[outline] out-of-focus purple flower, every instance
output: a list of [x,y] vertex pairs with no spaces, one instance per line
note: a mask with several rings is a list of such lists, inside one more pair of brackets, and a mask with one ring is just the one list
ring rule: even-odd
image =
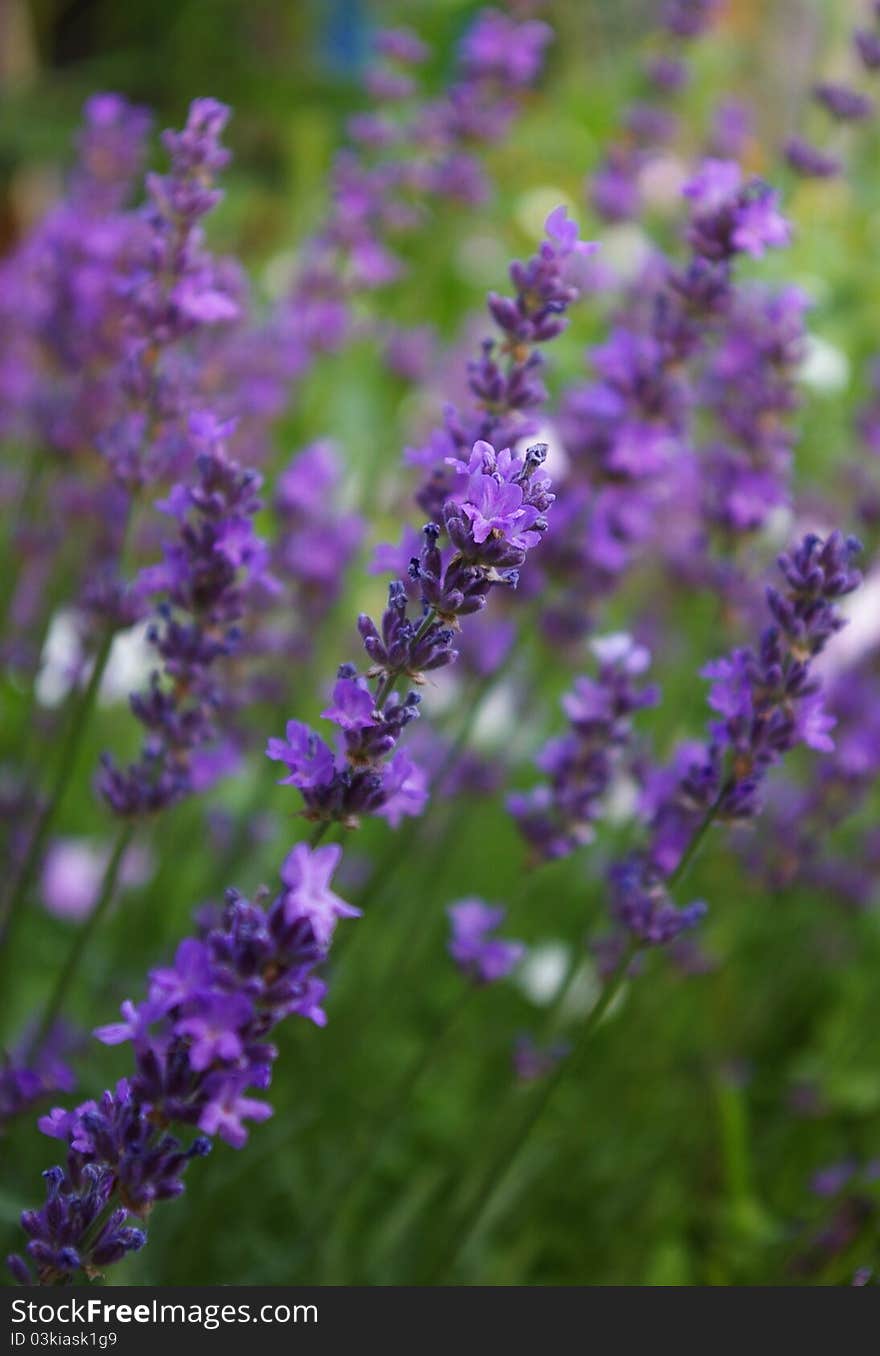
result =
[[447,907],[452,933],[448,948],[451,956],[462,971],[478,983],[487,984],[503,979],[518,965],[525,953],[525,947],[522,943],[491,936],[504,922],[505,910],[501,907],[490,907],[478,899],[468,899]]
[[148,637],[163,662],[165,685],[155,672],[148,692],[131,696],[132,710],[148,732],[140,760],[127,768],[119,768],[105,755],[99,779],[100,793],[116,814],[131,818],[159,810],[191,791],[190,754],[213,743],[220,737],[216,719],[225,699],[215,666],[238,649],[248,590],[275,592],[277,584],[269,569],[268,549],[254,531],[253,519],[261,504],[257,496],[261,477],[233,462],[224,449],[229,427],[204,414],[190,419],[190,433],[196,448],[197,476],[194,483],[177,482],[159,507],[179,524],[176,539],[165,543],[163,563],[143,570],[135,587],[144,595],[164,597]]
[[682,59],[666,54],[661,54],[650,59],[646,64],[645,70],[649,81],[662,91],[670,93],[678,92],[687,86],[690,78],[690,71],[688,65]]
[[[41,884],[42,899],[47,911],[58,917],[78,922],[89,916],[98,898],[101,884],[110,854],[108,849],[85,839],[61,838],[51,843],[44,859]],[[145,850],[133,844],[123,860],[119,877],[121,886],[137,886],[149,879],[151,864]]]
[[551,1073],[569,1052],[570,1046],[565,1042],[556,1042],[547,1046],[539,1046],[527,1032],[517,1037],[514,1043],[512,1058],[513,1065],[516,1076],[521,1082],[532,1082],[545,1077]]
[[839,158],[816,147],[801,137],[793,136],[786,141],[783,151],[787,164],[797,173],[807,178],[832,178],[840,174],[842,166]]
[[571,728],[568,734],[550,741],[541,751],[536,764],[550,779],[530,791],[509,796],[507,807],[532,850],[544,860],[566,856],[593,838],[595,821],[602,816],[604,802],[617,772],[625,760],[634,712],[657,703],[657,688],[638,688],[633,680],[643,674],[651,660],[648,651],[624,634],[597,638],[592,645],[599,663],[598,676],[576,678],[573,690],[561,702]]
[[641,202],[638,180],[638,159],[628,147],[612,147],[590,179],[588,185],[588,194],[590,203],[602,221],[612,224],[633,220],[638,214]]
[[639,144],[649,147],[660,147],[674,140],[679,130],[679,120],[670,110],[645,102],[637,102],[628,107],[624,121],[626,130]]
[[648,846],[611,868],[612,914],[617,924],[641,945],[667,942],[698,921],[706,907],[700,903],[678,910],[670,899],[668,884],[714,820],[737,822],[755,817],[761,786],[768,770],[799,742],[824,751],[832,747],[828,732],[835,719],[824,711],[821,681],[812,670],[812,662],[843,624],[835,602],[859,586],[860,576],[853,563],[859,544],[835,532],[826,539],[808,535],[793,552],[780,556],[778,563],[789,589],[783,594],[768,588],[767,601],[774,623],[765,630],[756,649],[740,649],[702,670],[712,682],[708,703],[722,719],[711,724],[709,745],[682,750],[668,776],[655,777],[644,801],[650,820]]
[[696,926],[706,914],[707,906],[703,901],[696,901],[684,907],[677,907],[671,899],[662,878],[652,872],[641,858],[633,856],[614,866],[610,873],[612,917],[617,925],[640,945],[664,945],[673,941],[682,933]]
[[693,205],[688,239],[698,253],[710,260],[724,260],[740,252],[760,258],[769,248],[785,246],[790,240],[790,226],[778,210],[778,196],[770,186],[758,179],[743,180],[742,169],[736,162],[716,159],[706,159],[697,174],[686,183],[683,192]]
[[464,69],[469,75],[495,79],[504,87],[528,86],[533,83],[543,64],[544,50],[553,37],[553,31],[547,24],[534,20],[520,23],[498,10],[487,10],[482,12],[461,43],[461,54]]
[[815,1195],[823,1197],[832,1197],[838,1195],[852,1180],[858,1169],[858,1165],[856,1161],[849,1159],[844,1161],[828,1165],[815,1173],[810,1181],[810,1189]]
[[68,1062],[77,1044],[74,1034],[62,1024],[56,1023],[35,1047],[31,1032],[26,1032],[18,1047],[7,1049],[0,1065],[0,1132],[15,1118],[20,1116],[52,1094],[72,1092],[77,1082]]
[[874,103],[869,97],[847,86],[830,82],[822,82],[813,87],[813,97],[822,106],[838,121],[860,121],[869,118],[874,113]]
[[753,113],[748,105],[739,100],[727,99],[720,103],[714,112],[709,144],[712,155],[722,159],[736,159],[740,157],[753,131]]
[[873,30],[863,29],[856,29],[853,35],[853,41],[859,57],[864,67],[871,72],[880,69],[880,33]]
[[684,40],[689,40],[699,37],[709,26],[720,5],[720,0],[665,0],[661,14],[661,24],[674,36]]
[[83,127],[77,139],[78,162],[73,177],[73,191],[89,203],[90,211],[111,211],[123,207],[128,190],[138,177],[143,167],[146,139],[153,119],[146,109],[130,104],[121,96],[111,93],[91,95],[83,108]]

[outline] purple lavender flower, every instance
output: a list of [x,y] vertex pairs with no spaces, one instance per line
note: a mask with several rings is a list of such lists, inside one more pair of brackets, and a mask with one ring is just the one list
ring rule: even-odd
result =
[[338,865],[342,849],[336,844],[311,850],[304,844],[298,844],[283,862],[280,875],[287,892],[285,902],[285,918],[290,925],[302,918],[308,921],[318,946],[329,947],[338,919],[359,916],[361,911],[346,903],[329,888],[329,883]]
[[693,205],[688,238],[697,253],[710,260],[728,259],[739,252],[761,258],[767,249],[786,245],[790,238],[790,226],[778,211],[778,196],[770,186],[758,179],[743,180],[741,167],[733,161],[706,159],[697,173],[685,186],[683,192]]
[[34,1050],[33,1032],[26,1032],[19,1047],[5,1051],[0,1062],[0,1130],[53,1093],[70,1093],[74,1089],[76,1081],[68,1061],[77,1044],[74,1034],[62,1024],[55,1024]]
[[384,30],[377,35],[376,48],[384,63],[370,69],[365,83],[372,99],[385,106],[355,120],[354,131],[362,149],[341,153],[331,176],[332,203],[325,222],[305,246],[303,265],[289,294],[268,328],[272,342],[266,352],[281,386],[292,377],[300,382],[319,353],[336,350],[353,329],[352,302],[355,296],[384,286],[401,276],[405,265],[396,250],[397,238],[422,223],[421,206],[437,199],[473,204],[484,200],[488,192],[485,172],[471,149],[498,139],[508,130],[523,94],[537,79],[552,32],[543,22],[519,22],[493,9],[479,12],[461,41],[455,78],[441,97],[431,99],[418,91],[415,69],[426,55],[425,47],[408,29]]
[[847,86],[830,82],[822,82],[813,87],[813,97],[822,106],[838,121],[861,121],[871,117],[874,111],[873,101],[867,96]]
[[707,906],[703,901],[695,901],[682,908],[676,907],[661,877],[652,872],[643,859],[633,856],[614,866],[610,873],[612,917],[617,925],[641,946],[661,946],[672,942],[684,932],[696,926],[706,914]]
[[810,1190],[816,1195],[823,1197],[833,1197],[837,1195],[850,1183],[857,1172],[859,1165],[855,1160],[848,1159],[843,1161],[828,1165],[815,1173],[810,1181]]
[[787,164],[797,173],[807,178],[832,178],[840,174],[842,168],[841,161],[836,157],[814,146],[801,137],[793,136],[786,141],[783,151]]
[[824,752],[833,747],[828,734],[835,721],[824,709],[821,683],[812,670],[813,661],[843,624],[835,602],[859,586],[861,576],[852,564],[860,545],[835,532],[825,540],[809,534],[793,552],[780,556],[778,565],[789,587],[784,595],[770,587],[766,599],[775,624],[765,630],[756,649],[741,649],[705,667],[702,675],[712,680],[708,703],[722,719],[711,724],[708,746],[682,746],[667,775],[655,776],[645,800],[650,821],[648,846],[612,867],[610,876],[614,922],[639,945],[667,943],[699,921],[706,909],[701,901],[679,910],[670,898],[670,888],[709,826],[716,821],[738,822],[756,816],[760,789],[768,770],[800,742]]
[[873,72],[880,69],[880,33],[873,30],[863,29],[856,29],[853,34],[853,41],[860,59],[865,69]]
[[736,159],[740,157],[753,131],[753,114],[751,108],[739,100],[727,99],[720,103],[714,113],[709,144],[711,155],[723,159]]
[[[419,815],[427,801],[427,781],[422,772],[397,746],[404,729],[419,715],[419,695],[411,690],[402,700],[394,690],[402,677],[420,684],[424,671],[448,666],[458,656],[451,643],[460,618],[482,609],[493,586],[512,587],[529,550],[539,543],[547,526],[546,513],[554,500],[541,469],[547,448],[536,445],[521,456],[480,441],[474,445],[469,460],[448,459],[455,479],[443,503],[443,528],[434,522],[425,526],[421,553],[410,561],[409,574],[421,593],[421,614],[415,620],[409,616],[410,601],[403,581],[395,581],[389,590],[388,605],[379,625],[363,614],[357,625],[372,667],[362,676],[352,665],[341,665],[331,703],[322,714],[342,732],[337,756],[313,731],[295,721],[288,724],[286,740],[270,739],[266,755],[288,767],[285,783],[297,786],[304,798],[306,816],[322,823],[338,821],[353,827],[362,815],[383,815],[394,826],[403,815]],[[444,528],[450,544],[445,553],[437,545]]]
[[532,84],[540,71],[543,60],[544,50],[553,37],[553,32],[547,24],[535,20],[519,23],[499,10],[483,10],[462,42],[462,61],[464,69],[468,75],[494,79],[503,87],[527,86]]
[[662,11],[661,23],[670,33],[683,40],[690,40],[700,36],[709,26],[720,5],[720,0],[665,0]]
[[661,54],[649,59],[645,68],[645,72],[649,81],[662,91],[668,93],[677,93],[686,87],[690,78],[690,72],[686,63],[677,57],[666,54]]
[[578,239],[577,226],[561,207],[550,214],[545,224],[546,236],[537,254],[526,262],[515,261],[509,269],[515,296],[488,295],[488,308],[502,338],[483,340],[480,356],[468,364],[468,388],[474,404],[468,409],[447,405],[442,428],[434,430],[423,448],[407,450],[407,460],[430,469],[428,478],[416,496],[417,504],[436,523],[440,523],[449,494],[464,484],[458,462],[469,463],[477,442],[513,452],[538,429],[532,414],[547,397],[540,375],[542,360],[537,348],[561,334],[567,325],[566,313],[579,295],[581,265],[593,248]]
[[502,907],[490,907],[478,899],[466,899],[448,907],[447,912],[451,921],[452,935],[448,947],[450,955],[462,971],[479,984],[489,984],[505,978],[519,963],[525,954],[525,947],[522,943],[489,936],[504,923],[505,911]]
[[419,65],[428,58],[429,50],[414,31],[405,27],[382,29],[374,36],[374,46],[381,55],[406,65]]
[[190,758],[193,751],[218,739],[217,715],[225,700],[214,667],[239,646],[247,589],[274,590],[277,586],[268,569],[268,550],[252,529],[258,506],[259,475],[239,468],[226,454],[224,440],[231,429],[206,415],[191,420],[190,431],[197,450],[197,481],[191,485],[179,481],[159,507],[179,524],[177,540],[165,544],[165,562],[142,571],[135,588],[145,595],[164,595],[157,623],[149,630],[149,639],[163,661],[164,686],[158,672],[152,676],[149,692],[131,697],[132,710],[148,732],[140,760],[128,768],[120,769],[105,755],[99,779],[100,793],[118,816],[134,817],[162,809],[191,790]]
[[739,289],[732,299],[718,343],[706,366],[701,392],[704,408],[712,413],[719,426],[717,438],[710,442],[703,455],[703,514],[733,534],[753,531],[764,525],[774,508],[789,502],[791,453],[794,434],[790,418],[800,402],[795,378],[806,351],[805,316],[808,300],[800,290],[789,286],[773,293],[756,286]]
[[[40,1121],[41,1130],[67,1145],[67,1166],[46,1172],[48,1202],[41,1211],[26,1211],[21,1220],[29,1239],[26,1250],[41,1285],[92,1277],[146,1242],[145,1231],[129,1222],[132,1215],[143,1223],[155,1202],[180,1195],[188,1162],[207,1153],[216,1134],[237,1149],[247,1141],[247,1122],[262,1122],[273,1112],[270,1105],[249,1095],[249,1089],[266,1090],[277,1051],[265,1038],[274,1026],[291,1014],[323,1024],[323,985],[313,973],[324,958],[337,920],[358,913],[330,890],[330,880],[340,857],[336,846],[312,850],[300,843],[283,864],[282,888],[268,909],[229,890],[222,917],[179,946],[173,967],[153,971],[146,1002],[123,1005],[123,1021],[97,1030],[98,1038],[111,1045],[129,1040],[134,1049],[135,1073],[98,1100],[83,1103],[70,1112],[57,1107]],[[15,1278],[30,1284],[30,1270],[23,1258],[10,1260]],[[169,1127],[202,1131],[187,1146]],[[96,1234],[95,1223],[104,1215],[106,1219]]]
[[552,740],[542,749],[536,764],[551,779],[528,792],[510,796],[506,805],[533,851],[545,860],[566,856],[594,838],[594,824],[603,813],[603,802],[624,759],[631,739],[631,718],[635,712],[658,702],[657,688],[638,688],[634,681],[646,671],[650,660],[648,651],[623,634],[596,639],[592,645],[599,662],[598,678],[579,677],[561,704],[571,726],[569,734]]
[[642,202],[638,182],[638,158],[629,147],[612,146],[598,168],[589,179],[588,192],[590,203],[602,221],[612,224],[633,220],[638,214]]
[[[835,718],[825,710],[820,681],[811,669],[814,659],[844,624],[835,601],[857,588],[862,578],[852,563],[860,548],[856,540],[834,533],[825,540],[809,534],[794,552],[779,557],[779,566],[789,586],[785,594],[769,587],[766,599],[775,624],[765,630],[756,649],[741,649],[703,669],[703,675],[713,680],[708,702],[723,719],[711,726],[711,743],[703,766],[694,765],[681,784],[684,797],[691,804],[691,814],[712,803],[714,816],[735,820],[751,817],[756,813],[759,787],[767,770],[800,742],[826,753],[834,746],[828,735]],[[659,843],[675,824],[676,816],[660,812],[655,819]]]

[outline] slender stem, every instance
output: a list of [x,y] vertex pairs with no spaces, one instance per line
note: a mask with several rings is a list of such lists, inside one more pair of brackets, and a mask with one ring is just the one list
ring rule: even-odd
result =
[[54,820],[64,798],[76,765],[78,752],[95,706],[102,678],[109,658],[113,637],[112,630],[106,634],[96,655],[89,681],[80,701],[71,718],[59,758],[56,774],[47,802],[39,816],[26,854],[6,902],[0,927],[0,944],[8,944],[14,924],[29,891],[41,860],[44,847]]
[[324,821],[317,823],[309,838],[309,844],[312,848],[317,847],[327,832],[330,826],[330,821]]
[[416,1087],[444,1050],[452,1033],[461,1022],[463,1013],[468,1011],[477,988],[473,985],[458,1004],[452,1008],[436,1032],[396,1085],[393,1091],[365,1127],[367,1134],[361,1150],[348,1159],[345,1169],[332,1184],[309,1228],[311,1242],[325,1233],[328,1225],[343,1217],[363,1183],[365,1171],[376,1158],[396,1127]]
[[729,788],[725,780],[715,800],[708,809],[693,834],[677,866],[667,879],[666,886],[670,890],[683,879],[695,858],[709,829],[715,821],[723,800]]
[[530,1134],[541,1118],[563,1076],[578,1065],[592,1037],[624,983],[630,966],[640,947],[639,942],[631,942],[603,986],[580,1031],[576,1048],[569,1057],[561,1061],[547,1077],[536,1083],[526,1103],[523,1114],[510,1136],[504,1140],[483,1174],[468,1207],[428,1277],[427,1283],[432,1284],[454,1264],[478,1228],[495,1194]]
[[[18,542],[18,534],[29,526],[40,488],[40,483],[46,467],[46,457],[39,452],[35,452],[31,457],[29,465],[18,503],[12,508],[11,521],[14,525],[11,533],[10,546],[13,559],[9,562],[12,566]],[[5,587],[3,597],[0,601],[0,630],[4,630],[15,596],[17,579],[10,569],[5,580]]]
[[32,1044],[31,1050],[38,1050],[54,1026],[63,1008],[83,957],[92,942],[114,899],[120,871],[127,851],[135,832],[135,823],[127,822],[122,826],[106,868],[99,897],[93,910],[84,923],[76,931],[67,957],[47,1001]]
[[[491,1162],[472,1198],[472,1205],[465,1213],[461,1226],[455,1233],[449,1247],[444,1250],[429,1279],[431,1284],[455,1262],[477,1229],[496,1191],[532,1130],[541,1118],[558,1084],[580,1061],[592,1035],[625,981],[630,966],[643,944],[637,940],[632,940],[604,985],[581,1029],[574,1054],[559,1063],[551,1074],[539,1083],[514,1132],[503,1143]],[[715,820],[728,788],[726,778],[718,795],[695,830],[675,870],[666,881],[670,889],[682,880],[693,861],[709,829]],[[572,970],[558,997],[554,1010],[558,1012],[574,978]]]

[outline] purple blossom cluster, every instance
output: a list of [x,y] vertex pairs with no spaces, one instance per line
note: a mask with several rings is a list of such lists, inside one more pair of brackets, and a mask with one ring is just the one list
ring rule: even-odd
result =
[[73,1092],[75,1080],[69,1061],[75,1042],[70,1032],[63,1026],[57,1024],[44,1038],[36,1052],[32,1052],[30,1039],[25,1039],[20,1050],[4,1051],[0,1074],[0,1133],[13,1120],[40,1103],[51,1094]]
[[[863,815],[880,769],[880,696],[876,664],[869,659],[853,668],[848,666],[839,674],[825,673],[826,705],[834,726],[834,748],[821,761],[805,787],[791,780],[777,780],[763,810],[761,835],[743,835],[742,850],[746,864],[776,892],[790,889],[797,884],[822,891],[837,904],[853,909],[866,909],[876,900],[880,849],[880,836],[872,819]],[[843,825],[849,826],[844,850],[834,844],[835,832]]]
[[[815,83],[812,90],[812,99],[835,124],[859,124],[871,120],[876,110],[875,101],[868,95],[849,84],[831,80],[822,80]],[[816,145],[802,135],[795,134],[787,139],[782,148],[785,161],[797,174],[807,179],[828,179],[840,175],[843,170],[843,160],[838,154]],[[856,28],[852,34],[853,47],[864,70],[871,73],[880,67],[880,17],[874,8],[872,14],[873,28]]]
[[416,497],[420,509],[439,522],[445,503],[462,486],[461,462],[468,463],[475,443],[482,442],[514,450],[538,431],[534,416],[548,396],[541,377],[543,362],[539,347],[560,335],[567,326],[566,314],[580,294],[583,262],[595,248],[578,238],[578,228],[561,206],[547,216],[545,237],[537,253],[525,262],[515,261],[509,269],[514,295],[489,294],[488,310],[501,335],[483,340],[479,357],[468,362],[467,382],[470,407],[445,407],[442,428],[435,429],[422,447],[407,450],[406,461],[429,472]]
[[667,46],[649,59],[644,70],[647,97],[625,107],[620,133],[609,145],[598,167],[590,176],[587,187],[590,204],[603,222],[613,225],[637,219],[644,206],[643,177],[657,153],[680,136],[680,120],[669,106],[669,100],[686,88],[690,78],[690,68],[685,53],[686,47],[710,27],[718,8],[717,0],[684,0],[661,7],[658,26]]
[[702,452],[702,513],[705,521],[721,533],[734,537],[763,528],[773,512],[789,502],[791,461],[794,436],[791,417],[800,405],[795,378],[805,355],[804,315],[809,301],[798,288],[790,287],[772,291],[759,287],[741,288],[734,297],[716,348],[707,361],[701,389],[701,406],[713,421],[712,440]]
[[591,646],[599,664],[596,678],[579,677],[561,703],[570,727],[568,734],[552,739],[537,756],[537,766],[549,779],[528,792],[508,796],[507,807],[535,856],[545,861],[566,856],[594,839],[596,822],[602,815],[605,800],[630,746],[633,714],[659,700],[657,688],[636,686],[651,661],[648,651],[623,634],[594,639]]
[[[281,888],[270,906],[228,890],[224,908],[178,947],[173,965],[151,971],[148,998],[138,1006],[124,1002],[121,1022],[97,1029],[96,1036],[106,1044],[132,1043],[135,1071],[96,1101],[85,1102],[70,1112],[57,1107],[39,1121],[42,1131],[67,1146],[66,1166],[47,1170],[45,1206],[23,1213],[28,1260],[35,1268],[40,1285],[89,1280],[145,1243],[144,1224],[156,1202],[180,1196],[188,1163],[208,1152],[216,1135],[238,1149],[247,1141],[247,1122],[263,1123],[272,1113],[271,1105],[248,1094],[268,1088],[277,1050],[266,1037],[286,1017],[299,1016],[322,1025],[324,984],[314,973],[327,954],[338,919],[359,913],[332,891],[331,880],[341,853],[336,845],[315,849],[299,843],[281,868]],[[29,1263],[16,1256],[9,1261],[17,1280],[33,1284]]]
[[310,444],[295,455],[276,478],[272,500],[275,531],[270,548],[270,570],[280,587],[248,602],[266,604],[266,616],[256,619],[244,647],[262,676],[255,677],[256,694],[280,704],[287,684],[276,662],[280,654],[301,665],[312,657],[317,634],[343,593],[347,571],[357,557],[365,531],[361,516],[344,508],[342,494],[343,466],[340,453],[329,440],[322,439]]
[[740,823],[758,814],[762,784],[768,771],[798,744],[826,753],[834,747],[829,734],[835,719],[825,710],[821,680],[813,669],[814,660],[844,624],[837,601],[856,589],[862,578],[852,564],[860,545],[836,532],[824,540],[809,534],[793,552],[779,556],[779,568],[787,586],[784,592],[769,586],[766,600],[772,619],[755,649],[739,649],[702,669],[711,682],[708,705],[722,718],[710,725],[708,745],[682,744],[670,766],[647,780],[642,808],[649,825],[647,846],[611,867],[611,912],[615,924],[639,946],[665,944],[698,922],[706,910],[702,900],[678,909],[670,893],[710,825],[715,821]]
[[[288,721],[284,739],[270,739],[267,756],[285,764],[289,774],[282,781],[297,788],[303,796],[306,816],[321,823],[339,821],[352,827],[361,815],[382,815],[395,827],[403,815],[419,815],[427,799],[426,776],[397,745],[404,730],[419,713],[420,696],[412,689],[403,699],[394,691],[401,678],[420,683],[425,672],[445,667],[458,657],[452,643],[461,617],[481,611],[493,586],[515,586],[519,567],[547,529],[545,514],[553,500],[548,480],[540,471],[547,448],[535,445],[523,457],[477,442],[468,463],[454,462],[462,487],[443,506],[443,527],[433,522],[424,527],[422,550],[410,562],[410,575],[419,587],[422,609],[416,619],[410,617],[410,602],[402,580],[391,584],[386,609],[378,625],[364,613],[357,625],[371,665],[363,676],[349,663],[340,668],[330,704],[321,715],[341,731],[337,753],[303,722]],[[438,543],[444,531],[450,543],[444,552]]]
[[589,353],[595,379],[569,387],[560,404],[559,427],[570,465],[555,516],[558,526],[540,560],[552,592],[542,612],[542,625],[555,641],[572,642],[593,625],[596,608],[652,544],[689,580],[720,582],[709,558],[713,549],[763,525],[774,508],[788,501],[791,441],[790,415],[798,407],[793,378],[803,353],[803,296],[795,289],[772,290],[737,285],[734,271],[738,256],[785,244],[790,232],[771,189],[757,181],[744,179],[737,164],[709,159],[683,189],[690,211],[686,234],[691,253],[682,265],[655,255],[640,274],[614,318],[609,338]]
[[181,477],[198,452],[190,443],[190,421],[197,407],[197,389],[186,354],[200,332],[238,321],[242,313],[242,284],[238,269],[230,261],[217,259],[205,248],[203,220],[223,198],[214,181],[231,157],[220,141],[230,110],[213,99],[194,100],[183,131],[165,131],[162,140],[171,162],[168,174],[149,173],[146,178],[147,204],[140,215],[145,229],[144,258],[125,280],[125,334],[118,377],[123,403],[115,418],[106,421],[99,443],[117,481],[133,493],[148,483],[167,483],[170,475]]
[[253,519],[259,507],[259,474],[241,468],[227,455],[223,441],[230,429],[207,415],[190,419],[197,475],[193,484],[178,480],[159,507],[177,523],[178,537],[165,545],[163,563],[143,570],[134,588],[148,595],[162,597],[158,618],[147,634],[162,662],[164,678],[154,671],[148,692],[132,695],[131,710],[148,732],[139,761],[120,769],[107,754],[98,781],[101,795],[117,816],[137,817],[160,810],[192,790],[192,754],[218,740],[217,715],[229,700],[216,676],[217,663],[234,652],[239,642],[247,588],[275,589],[275,582],[268,570],[268,549],[255,533]]
[[[442,95],[433,98],[419,88],[417,70],[428,56],[424,44],[408,29],[381,30],[376,37],[376,62],[365,79],[373,109],[350,120],[349,133],[356,146],[339,154],[331,176],[331,203],[325,222],[306,245],[304,263],[272,323],[289,377],[301,380],[318,352],[337,350],[354,329],[354,298],[396,282],[407,269],[401,246],[409,234],[424,224],[426,207],[433,202],[456,202],[470,207],[484,200],[490,186],[474,150],[504,137],[525,93],[538,78],[552,30],[535,19],[519,22],[497,9],[480,10],[461,39],[456,74]],[[385,343],[394,344],[394,332],[383,326]]]
[[451,927],[451,936],[448,945],[449,954],[460,970],[477,984],[484,985],[496,982],[508,976],[524,957],[526,948],[522,943],[491,935],[503,924],[506,915],[503,907],[492,907],[477,899],[468,899],[449,906],[447,910]]
[[[427,799],[426,776],[398,746],[402,731],[418,716],[420,698],[413,689],[402,699],[395,691],[402,679],[419,685],[427,673],[456,662],[455,636],[463,618],[483,610],[493,588],[515,588],[528,552],[540,543],[549,523],[546,515],[555,498],[542,469],[548,447],[536,443],[521,454],[514,449],[530,427],[521,412],[544,400],[544,389],[532,376],[539,360],[533,346],[554,338],[565,326],[565,312],[578,293],[566,277],[567,263],[585,252],[574,225],[560,208],[547,219],[548,237],[535,257],[510,269],[516,297],[490,296],[489,305],[511,357],[506,374],[494,363],[492,341],[484,345],[482,361],[470,370],[469,385],[485,402],[471,416],[447,409],[443,429],[433,436],[420,461],[441,462],[418,502],[432,514],[419,539],[405,533],[400,562],[405,577],[390,584],[387,607],[378,623],[363,613],[357,627],[370,662],[365,675],[348,663],[340,667],[331,705],[321,714],[342,732],[336,751],[301,721],[288,722],[284,739],[270,739],[267,755],[289,769],[285,781],[302,793],[307,817],[320,823],[356,824],[362,815],[381,815],[395,826],[403,815],[419,815]],[[491,444],[484,435],[503,433],[509,442]],[[412,616],[411,592],[417,595],[418,608]],[[471,444],[463,441],[468,430],[476,436]]]
[[769,185],[756,178],[746,178],[737,162],[707,158],[698,172],[682,189],[691,204],[691,217],[688,229],[688,239],[697,256],[711,263],[727,261],[740,253],[759,258],[769,249],[786,245],[790,238],[790,227],[779,211],[777,194]]

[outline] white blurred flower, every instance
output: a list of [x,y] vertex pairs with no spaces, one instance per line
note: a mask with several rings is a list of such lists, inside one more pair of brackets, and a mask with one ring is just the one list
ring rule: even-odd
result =
[[820,394],[835,394],[844,390],[849,384],[851,367],[848,357],[839,349],[827,341],[814,334],[809,334],[806,341],[806,351],[798,372],[799,379],[805,385]]
[[537,1006],[547,1006],[556,999],[567,976],[570,961],[571,949],[565,941],[555,940],[530,947],[516,975],[516,982],[526,997]]

